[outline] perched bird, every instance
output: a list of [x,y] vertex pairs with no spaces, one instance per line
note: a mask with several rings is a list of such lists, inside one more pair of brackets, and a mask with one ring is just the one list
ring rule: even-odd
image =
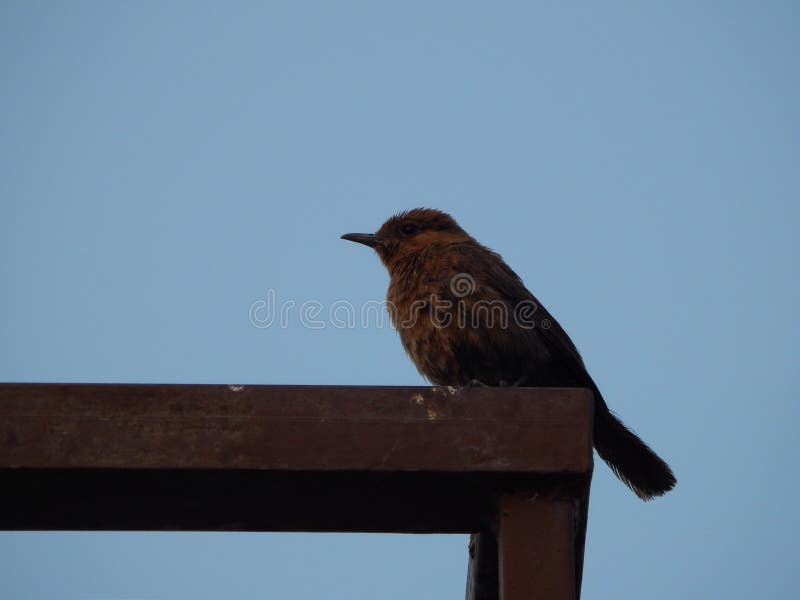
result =
[[597,452],[619,478],[641,498],[647,500],[665,493],[674,487],[676,480],[668,465],[610,411],[572,341],[554,318],[525,287],[518,276],[498,254],[479,243],[462,229],[450,215],[434,209],[418,208],[397,214],[385,222],[375,234],[345,234],[341,238],[370,246],[375,250],[390,274],[387,303],[391,319],[399,333],[403,346],[422,375],[436,385],[537,386],[587,387],[593,391],[595,401],[593,439]]

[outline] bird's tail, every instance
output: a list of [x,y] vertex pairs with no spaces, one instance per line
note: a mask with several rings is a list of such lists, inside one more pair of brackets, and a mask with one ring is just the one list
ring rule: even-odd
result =
[[608,408],[598,391],[595,391],[595,408],[593,436],[595,448],[600,456],[623,482],[643,500],[648,500],[670,491],[676,485],[676,479],[669,466],[634,433],[625,426]]

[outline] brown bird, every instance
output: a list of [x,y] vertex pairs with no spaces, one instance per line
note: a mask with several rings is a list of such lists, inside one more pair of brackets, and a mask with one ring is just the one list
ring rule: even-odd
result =
[[647,500],[671,490],[677,481],[668,465],[610,411],[572,341],[554,318],[525,287],[519,277],[498,254],[482,245],[464,231],[449,214],[433,209],[419,208],[394,215],[374,234],[346,234],[341,238],[373,247],[390,274],[387,302],[392,322],[397,329],[404,347],[421,374],[437,386],[496,385],[587,387],[593,391],[595,401],[593,439],[596,450],[617,476],[641,498]]

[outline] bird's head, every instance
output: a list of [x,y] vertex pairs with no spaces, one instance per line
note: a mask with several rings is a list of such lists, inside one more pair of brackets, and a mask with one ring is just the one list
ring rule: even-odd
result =
[[474,241],[456,222],[450,215],[439,210],[426,208],[417,208],[399,213],[388,219],[374,234],[354,233],[342,235],[342,239],[364,244],[375,249],[382,261],[389,269],[400,260],[416,255],[433,246],[455,244]]

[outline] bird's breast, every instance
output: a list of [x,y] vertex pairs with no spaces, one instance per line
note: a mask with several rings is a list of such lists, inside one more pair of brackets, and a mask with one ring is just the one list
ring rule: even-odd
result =
[[404,348],[422,375],[437,385],[466,385],[476,381],[489,385],[501,385],[518,380],[522,374],[524,356],[531,355],[520,347],[528,342],[501,318],[494,319],[487,310],[477,310],[476,298],[460,298],[434,286],[421,285],[413,289],[395,284],[388,292],[387,302],[393,323],[399,334]]

